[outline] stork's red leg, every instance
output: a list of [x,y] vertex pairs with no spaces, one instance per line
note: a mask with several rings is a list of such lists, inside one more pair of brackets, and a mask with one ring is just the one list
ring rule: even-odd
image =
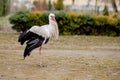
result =
[[40,66],[42,66],[42,47],[39,48],[39,52],[40,62]]

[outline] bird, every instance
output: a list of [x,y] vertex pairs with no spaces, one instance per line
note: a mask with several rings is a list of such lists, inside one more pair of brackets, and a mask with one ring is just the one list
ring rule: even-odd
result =
[[25,42],[26,43],[26,47],[25,47],[23,55],[25,60],[26,56],[29,56],[32,50],[37,49],[35,48],[39,48],[39,52],[40,60],[39,66],[43,66],[42,61],[42,45],[48,43],[49,40],[53,38],[58,39],[59,35],[59,33],[58,24],[56,20],[55,15],[54,13],[49,13],[48,19],[49,21],[49,23],[45,25],[39,26],[35,26],[37,25],[33,26],[25,32],[21,33],[18,39],[18,41],[22,46]]

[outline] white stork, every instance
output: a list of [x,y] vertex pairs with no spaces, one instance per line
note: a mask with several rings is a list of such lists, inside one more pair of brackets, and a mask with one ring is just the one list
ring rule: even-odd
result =
[[39,47],[40,62],[40,66],[44,66],[42,64],[42,52],[41,54],[42,45],[47,43],[49,40],[49,39],[54,38],[56,38],[57,39],[59,35],[58,26],[57,21],[56,23],[55,15],[52,13],[50,13],[48,19],[49,17],[49,24],[41,26],[35,26],[31,27],[28,31],[25,32],[20,35],[18,40],[21,44],[22,46],[26,40],[27,42],[26,43],[26,47],[24,51],[24,56],[23,54],[25,60],[25,57],[30,55],[30,52],[34,49]]

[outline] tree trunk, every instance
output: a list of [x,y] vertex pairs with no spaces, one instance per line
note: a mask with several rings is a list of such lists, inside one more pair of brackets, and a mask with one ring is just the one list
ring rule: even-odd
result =
[[5,16],[6,12],[6,4],[5,0],[3,0],[3,14],[2,12],[3,16]]
[[88,0],[87,2],[87,6],[90,6],[90,1],[92,0]]
[[107,0],[104,0],[105,6],[107,5]]
[[75,0],[72,0],[72,5],[76,4],[75,3]]
[[97,15],[99,11],[98,8],[98,3],[97,5],[98,0],[95,0],[95,12]]
[[117,6],[115,0],[111,0],[111,3],[113,7],[114,11],[114,12],[118,13]]
[[120,0],[119,1],[119,7],[120,5]]

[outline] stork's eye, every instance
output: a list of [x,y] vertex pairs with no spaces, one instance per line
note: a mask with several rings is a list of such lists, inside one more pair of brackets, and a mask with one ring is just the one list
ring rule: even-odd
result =
[[54,18],[54,16],[51,16],[51,18]]

